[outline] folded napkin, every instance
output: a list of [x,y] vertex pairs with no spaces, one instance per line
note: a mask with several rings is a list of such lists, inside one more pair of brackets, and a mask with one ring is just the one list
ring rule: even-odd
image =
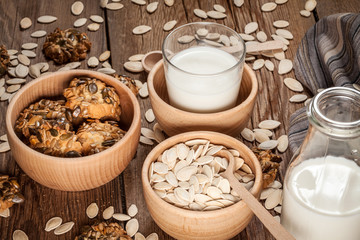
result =
[[[316,95],[318,89],[336,86],[353,87],[353,83],[360,84],[360,14],[345,13],[327,16],[319,21],[307,31],[298,48],[294,61],[294,67],[296,78],[310,91],[312,95]],[[308,121],[306,113],[306,106],[292,114],[290,119],[289,138],[290,149],[294,153],[304,140],[308,126]]]

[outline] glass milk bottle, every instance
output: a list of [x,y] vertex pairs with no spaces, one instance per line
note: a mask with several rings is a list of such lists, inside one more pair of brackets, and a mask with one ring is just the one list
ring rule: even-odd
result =
[[310,124],[306,137],[299,151],[293,158],[285,176],[281,224],[298,240],[360,240],[360,92],[353,89],[341,87],[335,87],[324,90],[316,96],[308,106],[307,113]]

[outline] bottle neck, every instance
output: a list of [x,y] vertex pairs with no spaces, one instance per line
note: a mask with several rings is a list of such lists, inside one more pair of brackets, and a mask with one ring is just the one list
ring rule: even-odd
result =
[[316,95],[307,108],[307,114],[311,125],[318,130],[331,137],[338,138],[355,138],[360,137],[360,92],[354,89],[342,87],[332,87],[324,90]]

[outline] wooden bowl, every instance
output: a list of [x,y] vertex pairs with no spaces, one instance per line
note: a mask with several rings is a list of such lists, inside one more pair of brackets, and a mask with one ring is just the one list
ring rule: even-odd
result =
[[158,122],[167,134],[170,136],[189,131],[197,131],[202,130],[219,132],[234,136],[238,136],[247,124],[252,114],[258,90],[258,85],[256,76],[252,69],[246,64],[244,64],[244,70],[236,106],[228,110],[215,113],[194,113],[178,109],[170,105],[168,95],[165,78],[163,60],[160,60],[150,72],[148,76],[148,86],[150,99],[153,111]]
[[242,200],[238,202],[222,209],[209,211],[193,211],[174,206],[168,203],[157,195],[150,186],[148,174],[151,163],[155,161],[161,153],[178,143],[193,139],[208,139],[212,143],[221,145],[238,150],[245,161],[255,174],[255,182],[251,192],[254,196],[259,197],[262,187],[262,172],[260,164],[253,152],[245,145],[236,139],[227,135],[215,132],[201,131],[195,131],[193,132],[188,132],[171,137],[162,142],[153,149],[148,155],[144,162],[142,169],[142,178],[143,192],[147,207],[153,219],[160,228],[168,234],[177,239],[196,240],[213,240],[229,239],[240,233],[248,224],[251,220],[253,216],[252,212]]
[[[68,191],[75,191],[86,190],[98,187],[110,181],[116,177],[122,172],[132,159],[135,154],[138,144],[140,133],[140,110],[138,102],[133,93],[123,84],[114,78],[104,74],[93,71],[83,70],[72,70],[68,71],[58,72],[41,77],[29,83],[20,90],[13,98],[7,109],[6,120],[6,128],[13,157],[24,172],[34,180],[43,185],[54,189]],[[127,132],[123,138],[109,149],[93,155],[75,158],[69,158],[55,157],[43,154],[32,149],[23,143],[17,136],[14,131],[15,122],[22,110],[42,98],[61,96],[64,90],[72,79],[79,76],[86,76],[98,78],[107,84],[115,88],[120,98],[122,111],[120,125]]]

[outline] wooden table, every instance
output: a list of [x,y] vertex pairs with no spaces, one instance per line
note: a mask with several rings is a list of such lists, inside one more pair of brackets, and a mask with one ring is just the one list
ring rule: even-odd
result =
[[[62,29],[71,27],[76,19],[96,14],[106,19],[97,32],[88,32],[85,25],[79,29],[86,32],[93,43],[89,56],[98,56],[106,50],[111,50],[110,62],[117,73],[126,74],[145,82],[147,77],[146,73],[134,74],[125,71],[123,65],[131,55],[160,49],[163,39],[169,33],[163,31],[162,27],[166,22],[174,19],[178,21],[177,26],[190,22],[202,21],[192,13],[195,8],[210,11],[215,3],[223,5],[226,9],[227,18],[215,22],[227,25],[239,32],[244,32],[245,25],[253,20],[259,23],[259,29],[264,31],[268,36],[275,32],[272,21],[282,19],[290,22],[289,30],[295,35],[286,54],[287,59],[293,59],[298,45],[305,32],[322,17],[339,12],[359,12],[360,0],[349,0],[345,3],[341,0],[319,0],[315,12],[308,18],[301,17],[299,11],[304,9],[305,0],[290,0],[286,4],[280,5],[272,12],[261,12],[260,7],[267,0],[245,0],[245,4],[240,8],[236,7],[231,0],[213,0],[209,1],[175,0],[174,6],[168,8],[161,0],[156,13],[148,14],[145,7],[133,4],[128,0],[123,2],[124,8],[117,11],[105,10],[99,7],[99,1],[91,0],[82,0],[86,7],[80,16],[75,16],[70,13],[70,8],[74,0],[53,1],[49,0],[26,1],[18,0],[7,1],[1,0],[0,5],[0,42],[10,49],[20,50],[23,43],[36,42],[40,46],[36,49],[37,57],[31,60],[32,63],[46,61],[41,51],[45,38],[36,39],[29,37],[33,31],[43,29],[50,33],[57,27]],[[152,148],[151,146],[139,144],[135,158],[121,175],[104,186],[84,192],[61,192],[44,187],[30,179],[16,164],[10,151],[6,153],[0,153],[0,173],[18,176],[26,201],[20,205],[15,205],[10,211],[12,215],[8,218],[0,218],[0,240],[11,239],[12,233],[15,229],[21,229],[27,233],[30,239],[73,239],[79,232],[80,227],[89,222],[84,210],[90,203],[95,202],[100,206],[100,212],[110,205],[114,206],[116,212],[126,212],[129,205],[136,204],[139,209],[138,218],[140,225],[139,231],[146,236],[153,232],[159,233],[159,239],[172,239],[155,224],[148,212],[143,199],[140,174],[143,161]],[[285,77],[294,77],[294,72],[279,76],[276,70],[272,72],[263,68],[256,72],[259,84],[259,93],[253,115],[247,127],[254,128],[261,121],[267,119],[279,120],[283,125],[274,131],[277,137],[288,132],[289,117],[297,109],[304,105],[289,103],[288,99],[295,94],[286,88],[282,82]],[[233,239],[274,239],[255,216],[248,227]],[[54,216],[60,216],[65,221],[75,221],[75,226],[71,231],[61,236],[55,236],[52,232],[48,233],[43,230],[47,220]],[[145,120],[144,112],[151,107],[149,99],[138,98],[142,113],[142,127],[152,127],[154,123],[150,124]],[[8,102],[0,102],[0,135],[5,134],[5,116]],[[132,29],[141,23],[151,26],[152,30],[144,35],[132,35]],[[52,15],[58,17],[57,22],[50,24],[41,24],[36,22],[37,16]],[[32,18],[33,24],[30,29],[20,31],[19,22],[24,17]],[[280,177],[282,179],[291,155],[289,150],[282,155],[283,159]],[[54,66],[51,61],[50,71],[55,71],[61,66]],[[81,68],[87,68],[86,61],[82,61]],[[279,62],[273,59],[276,69]],[[28,82],[34,79],[27,77]],[[209,19],[205,21],[216,21]]]

